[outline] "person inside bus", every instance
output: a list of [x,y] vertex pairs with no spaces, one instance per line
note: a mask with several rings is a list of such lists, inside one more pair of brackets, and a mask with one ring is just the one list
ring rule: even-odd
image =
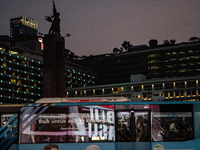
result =
[[183,124],[179,123],[177,125],[177,129],[175,135],[174,140],[185,140],[187,132],[187,128],[186,127],[185,128]]
[[124,123],[123,123],[119,131],[118,136],[118,141],[121,142],[119,141],[124,142],[129,142],[130,140],[130,132],[126,124]]
[[50,137],[48,136],[47,138],[42,141],[44,142],[50,142]]
[[59,139],[60,142],[66,142],[65,136],[63,134]]
[[91,145],[87,147],[86,150],[101,150],[99,146],[95,145]]
[[49,144],[45,146],[44,145],[44,150],[58,150],[59,149],[58,145],[53,144]]

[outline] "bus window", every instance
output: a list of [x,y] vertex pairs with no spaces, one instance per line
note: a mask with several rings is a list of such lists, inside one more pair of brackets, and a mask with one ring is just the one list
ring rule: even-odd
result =
[[193,127],[192,105],[153,105],[154,110],[153,108],[152,136],[153,141],[182,141],[189,140],[194,138]]
[[27,107],[22,111],[21,116],[21,124],[20,139],[20,143],[51,143],[56,142],[54,143],[67,142],[86,142],[109,141],[115,141],[114,118],[114,105],[92,106],[83,106],[56,106],[50,107],[52,106],[40,107]]
[[126,112],[121,111],[123,112],[117,112],[117,140],[116,138],[117,142],[130,142],[131,140],[131,124],[130,126],[131,122],[131,112],[127,111],[128,112],[124,111]]

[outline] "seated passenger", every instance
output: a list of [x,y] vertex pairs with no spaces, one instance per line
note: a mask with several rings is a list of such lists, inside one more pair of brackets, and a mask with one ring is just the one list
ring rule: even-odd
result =
[[187,133],[187,129],[182,125],[184,124],[179,123],[177,124],[177,128],[174,138],[174,140],[185,140],[186,138]]
[[130,140],[130,131],[129,131],[127,126],[125,125],[127,124],[122,124],[122,125],[119,131],[118,136],[118,141],[121,142],[119,141],[124,142],[129,142]]

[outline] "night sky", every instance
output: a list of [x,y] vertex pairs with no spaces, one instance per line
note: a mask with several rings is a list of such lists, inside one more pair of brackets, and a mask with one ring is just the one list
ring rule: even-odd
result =
[[[59,13],[60,11],[61,25],[61,33],[63,37],[69,32],[71,36],[65,38],[65,48],[69,49],[79,56],[86,55],[86,56],[99,54],[112,53],[114,47],[120,48],[123,41],[129,41],[133,45],[140,45],[144,44],[148,45],[150,39],[158,39],[158,44],[162,44],[164,40],[169,39],[167,40],[175,39],[177,43],[184,42],[188,42],[190,37],[197,36],[195,37],[200,37],[200,0],[55,0],[56,8]],[[45,16],[48,16],[52,15],[52,0],[0,0],[0,35],[10,35],[10,18],[13,18],[23,16],[29,17],[39,22],[39,33],[47,34],[51,24],[45,20]]]

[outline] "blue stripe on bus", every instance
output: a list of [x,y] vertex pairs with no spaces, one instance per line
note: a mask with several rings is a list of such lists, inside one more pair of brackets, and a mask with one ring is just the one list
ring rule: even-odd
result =
[[17,120],[11,125],[0,135],[0,139],[11,129],[18,123],[18,120]]
[[21,116],[22,119],[26,113],[27,114],[31,109],[32,111],[33,107],[28,107],[28,108]]
[[[29,120],[31,121],[22,128],[20,133],[21,133],[29,127],[27,126],[31,126],[29,125],[36,120],[39,116],[40,115],[50,106],[45,106],[36,116],[31,119],[33,120]],[[30,117],[29,116],[29,118],[30,118]],[[22,122],[22,124],[23,124],[23,123]]]
[[5,145],[2,149],[2,150],[6,150],[7,147],[11,145],[14,141],[15,140],[17,139],[17,135],[16,135]]
[[[25,122],[29,119],[31,118],[29,117],[32,117],[34,113],[38,111],[41,107],[36,107],[34,111],[32,111],[30,115],[29,113],[28,115],[25,119],[21,118],[22,120],[21,124],[25,124],[23,123]],[[22,116],[26,115],[25,112]]]
[[21,112],[22,111],[31,103],[28,103],[24,105],[25,106],[21,108]]
[[11,122],[19,115],[17,114],[16,114],[6,122],[7,123],[3,125],[0,129],[1,132],[9,123],[10,125],[10,121]]
[[[21,113],[26,107],[27,109],[27,106],[31,104],[29,102],[27,105],[23,105],[25,106],[21,108]],[[35,103],[30,106],[34,106],[38,104],[36,103]]]
[[11,132],[1,141],[0,146],[0,148],[3,144],[3,143],[7,141],[7,139],[8,139],[17,131],[18,127],[15,128],[11,131],[13,132]]

